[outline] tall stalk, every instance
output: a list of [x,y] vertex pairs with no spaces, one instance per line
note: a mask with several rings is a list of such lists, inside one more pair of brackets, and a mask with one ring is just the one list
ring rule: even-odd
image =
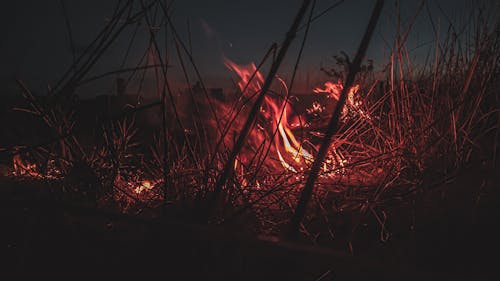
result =
[[378,0],[376,3],[366,30],[359,47],[356,55],[353,61],[349,66],[349,71],[344,86],[333,114],[330,120],[322,143],[319,150],[318,154],[315,158],[305,185],[296,208],[289,225],[287,232],[287,236],[290,237],[296,236],[300,225],[305,215],[307,205],[313,193],[314,185],[317,180],[319,172],[329,149],[331,144],[333,135],[338,131],[340,115],[345,105],[348,92],[354,82],[355,76],[359,71],[361,63],[364,57],[376,25],[382,10],[384,0]]
[[260,93],[258,96],[256,101],[252,107],[248,117],[236,142],[231,152],[223,170],[216,182],[214,187],[213,198],[215,199],[218,197],[231,174],[234,168],[234,162],[237,156],[240,152],[255,122],[256,118],[263,103],[266,94],[269,89],[280,66],[285,56],[290,45],[295,37],[300,24],[312,0],[304,0],[296,16],[292,25],[287,33],[286,37],[279,51],[276,59],[272,65],[270,71],[267,76]]

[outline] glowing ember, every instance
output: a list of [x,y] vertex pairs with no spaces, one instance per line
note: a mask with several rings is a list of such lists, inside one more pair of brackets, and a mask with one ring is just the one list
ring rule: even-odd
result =
[[150,181],[146,180],[143,180],[140,184],[139,186],[138,186],[134,189],[135,193],[139,194],[145,190],[150,190],[154,188],[155,184]]
[[18,176],[40,177],[42,177],[42,175],[37,172],[37,165],[35,164],[29,163],[21,158],[20,154],[17,154],[13,156],[13,175]]
[[315,101],[314,101],[311,108],[306,109],[306,112],[309,114],[318,114],[322,113],[325,109],[325,106],[321,105],[319,102]]

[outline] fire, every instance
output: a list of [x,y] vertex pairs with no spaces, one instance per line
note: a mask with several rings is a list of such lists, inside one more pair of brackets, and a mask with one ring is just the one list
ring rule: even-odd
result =
[[[370,116],[361,108],[362,102],[356,99],[356,95],[359,90],[359,85],[355,85],[349,89],[345,107],[343,109],[343,116],[346,116],[349,112],[356,113],[360,118],[371,120]],[[339,81],[336,83],[329,81],[324,83],[324,88],[317,87],[312,91],[315,93],[328,93],[328,97],[335,99],[337,102],[343,89],[343,85],[341,81]],[[309,109],[310,112],[321,111],[318,106],[318,104],[313,104],[313,108]]]
[[[360,117],[367,119],[370,119],[368,115],[361,109],[361,101],[356,99],[356,95],[359,90],[359,85],[354,85],[348,90],[347,95],[346,103],[342,111],[343,118],[350,113],[356,113]],[[337,166],[343,169],[345,165],[348,161],[347,160],[339,149],[332,145],[330,149],[329,154],[323,165],[323,171],[327,172],[334,169],[335,165],[332,166],[335,162]],[[343,89],[343,83],[339,79],[336,83],[330,81],[324,82],[324,88],[317,87],[313,89],[313,92],[319,94],[323,93],[327,93],[329,98],[334,98],[337,102],[340,98],[340,95]],[[322,112],[324,108],[318,102],[314,102],[312,108],[308,109],[308,113]]]
[[[314,155],[304,148],[302,143],[298,141],[292,130],[292,123],[289,118],[293,113],[286,99],[283,102],[269,96],[265,96],[263,110],[260,111],[267,114],[272,120],[272,127],[270,131],[275,135],[273,140],[276,151],[276,155],[282,167],[286,170],[293,172],[297,172],[303,169],[314,160]],[[225,58],[225,64],[228,68],[236,73],[240,79],[237,84],[243,95],[248,98],[259,92],[264,81],[262,73],[258,71],[254,63],[247,65],[239,65]],[[277,77],[286,94],[288,94],[288,89],[285,82],[281,78]],[[353,93],[357,90],[353,89]],[[270,110],[267,113],[266,109]]]
[[245,66],[241,66],[236,64],[228,59],[225,58],[224,61],[226,67],[233,71],[240,77],[240,81],[237,82],[238,86],[242,92],[242,94],[246,96],[250,96],[260,91],[261,87],[264,82],[263,74],[259,71],[258,72],[254,63]]
[[62,173],[60,169],[56,167],[55,160],[50,159],[43,165],[44,169],[40,169],[40,166],[35,163],[31,162],[19,154],[15,154],[12,159],[12,175],[15,176],[30,177],[34,178],[54,180],[62,178]]
[[[333,98],[338,101],[340,97],[340,95],[343,89],[343,85],[341,81],[339,81],[336,83],[329,81],[324,83],[324,88],[320,88],[318,87],[314,89],[313,90],[314,93],[328,93],[328,97]],[[358,91],[359,89],[359,85],[355,85],[349,89],[347,98],[346,102],[346,106],[343,110],[344,114],[347,113],[347,107],[350,107],[355,108],[359,107],[360,103],[355,100],[355,95]]]
[[154,188],[155,184],[152,182],[148,180],[143,180],[134,190],[136,194],[139,194],[145,190],[150,190]]
[[13,175],[18,176],[43,177],[42,176],[42,175],[37,172],[37,165],[33,163],[29,163],[28,161],[24,161],[20,155],[21,154],[17,154],[13,156]]
[[[260,112],[272,120],[272,127],[267,129],[274,134],[273,144],[277,158],[284,169],[293,172],[300,172],[315,160],[313,154],[304,148],[303,143],[299,141],[293,132],[294,122],[290,122],[294,118],[298,118],[293,113],[290,105],[287,101],[288,89],[286,84],[281,78],[276,77],[284,90],[285,96],[280,98],[276,98],[266,95],[264,100],[264,104]],[[250,98],[258,94],[264,82],[264,78],[261,72],[257,70],[255,64],[251,63],[247,65],[239,65],[225,58],[225,66],[237,74],[240,79],[237,84],[244,97]],[[332,145],[323,165],[323,177],[330,177],[337,173],[342,173],[342,171],[348,161],[338,147]],[[355,85],[348,90],[346,105],[343,109],[343,117],[354,114],[361,118],[370,119],[369,115],[364,112],[361,108],[362,104],[357,95],[359,89],[359,85]],[[333,82],[329,81],[324,83],[324,88],[317,87],[312,90],[316,94],[326,93],[329,97],[338,101],[343,88],[342,81]],[[323,112],[326,107],[315,100],[311,108],[305,110],[310,114]]]
[[[36,163],[32,163],[22,158],[21,154],[15,154],[12,159],[12,165],[13,169],[12,174],[13,176],[24,177],[28,177],[42,179],[46,179],[53,180],[62,178],[63,176],[62,172],[57,168],[55,166],[54,160],[49,160],[45,169],[44,173],[40,172],[38,167]],[[145,191],[149,191],[155,188],[157,182],[149,180],[131,180],[123,183],[128,185],[136,194],[140,194]],[[118,175],[118,181],[122,180]]]
[[246,187],[248,184],[248,182],[245,176],[245,171],[244,166],[237,160],[239,159],[235,159],[234,166],[234,170],[237,171],[236,175],[238,178],[242,187]]
[[280,152],[281,148],[280,143],[283,143],[283,148],[294,161],[298,164],[305,162],[305,163],[309,163],[313,161],[314,157],[305,149],[302,146],[297,140],[295,136],[290,128],[290,124],[288,120],[288,113],[290,110],[287,104],[282,104],[283,111],[282,115],[277,105],[271,98],[267,97],[265,100],[267,105],[271,108],[274,113],[274,123],[277,124],[278,134],[275,138],[275,142],[276,149],[278,156],[283,167],[293,172],[297,172],[295,168],[291,165],[287,163]]

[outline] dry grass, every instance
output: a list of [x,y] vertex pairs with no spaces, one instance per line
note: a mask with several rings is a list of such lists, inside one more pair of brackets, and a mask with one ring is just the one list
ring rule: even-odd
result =
[[[123,202],[122,209],[137,212],[145,208],[158,209],[161,204],[176,214],[185,213],[196,219],[204,217],[206,200],[212,193],[223,168],[230,169],[224,181],[219,183],[218,212],[207,219],[213,223],[235,223],[260,233],[279,233],[289,221],[308,172],[308,166],[299,172],[277,171],[271,143],[275,135],[262,133],[262,141],[254,142],[246,134],[241,142],[241,152],[252,156],[236,165],[227,159],[233,149],[234,137],[231,132],[239,131],[249,112],[242,107],[255,99],[235,99],[222,105],[209,95],[192,55],[177,32],[162,0],[140,5],[139,10],[124,23],[112,20],[96,40],[98,52],[83,55],[47,97],[36,97],[21,83],[29,108],[24,110],[42,118],[53,131],[58,141],[18,150],[14,153],[37,154],[38,167],[46,167],[48,163],[64,177],[75,163],[84,162],[98,177],[105,192],[101,196]],[[407,205],[415,194],[430,186],[437,185],[464,165],[476,159],[496,161],[500,120],[498,88],[500,29],[498,19],[486,20],[485,11],[479,7],[471,13],[476,21],[464,29],[474,32],[471,42],[453,30],[461,28],[451,26],[446,38],[437,38],[432,62],[422,66],[412,62],[405,41],[412,24],[396,38],[390,59],[379,72],[365,66],[355,80],[360,86],[357,97],[360,106],[344,117],[332,144],[347,162],[321,171],[312,200],[301,228],[302,232],[314,240],[318,233],[328,233],[334,239],[336,213],[351,212],[363,217],[371,216],[379,222],[382,240],[386,239],[387,207]],[[158,95],[163,128],[159,131],[151,148],[137,148],[136,126],[122,117],[118,121],[111,118],[103,122],[101,130],[103,138],[100,142],[82,144],[73,129],[74,122],[71,99],[74,89],[87,78],[87,73],[122,29],[144,16],[150,26],[158,26],[176,41],[176,52],[189,85],[192,72],[200,82],[204,100],[194,102],[195,110],[189,121],[178,112],[180,102],[171,88],[164,55],[160,49],[161,33],[150,30],[151,46]],[[132,73],[128,81],[144,75],[149,68],[148,62],[142,60],[136,68],[126,68]],[[302,143],[312,143],[323,132],[312,132],[302,127]],[[137,194],[133,191],[147,178],[155,188]],[[117,9],[116,20],[128,10],[137,8],[129,1]],[[343,79],[344,71],[326,71]],[[225,115],[233,117],[234,122],[223,122]],[[186,128],[186,122],[196,128],[191,131]],[[332,153],[326,159],[337,161]],[[189,92],[192,98],[196,89],[191,88]],[[133,110],[134,115],[141,114],[140,110]],[[154,8],[164,13],[153,13]],[[140,208],[130,207],[139,204]]]

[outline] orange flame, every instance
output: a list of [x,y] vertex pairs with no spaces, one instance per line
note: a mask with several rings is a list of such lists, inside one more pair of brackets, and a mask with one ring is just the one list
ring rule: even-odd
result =
[[[304,148],[302,143],[298,141],[292,130],[293,126],[289,118],[294,118],[292,110],[287,101],[281,102],[267,95],[264,100],[264,106],[261,112],[265,113],[267,117],[272,119],[273,128],[271,128],[273,133],[278,132],[274,136],[274,144],[276,151],[276,155],[282,167],[286,170],[297,172],[304,169],[306,165],[314,161],[314,156]],[[224,62],[227,67],[238,75],[240,79],[237,84],[242,93],[246,98],[250,98],[261,90],[264,80],[262,73],[258,71],[254,63],[246,65],[239,65],[225,58]],[[338,147],[332,145],[323,165],[323,177],[329,177],[338,173],[342,173],[346,163],[348,162]],[[360,117],[370,119],[370,116],[365,113],[361,108],[361,104],[356,95],[359,90],[359,85],[355,85],[348,90],[346,105],[343,109],[344,117],[348,113],[355,113]],[[338,101],[343,88],[342,81],[333,82],[329,81],[324,84],[324,88],[318,87],[312,90],[315,93],[327,93],[329,97]],[[322,112],[326,107],[314,101],[312,109],[308,109],[307,113]],[[280,83],[286,94],[288,94],[288,89],[286,84],[281,78],[275,77]],[[235,169],[239,163],[235,161]],[[270,112],[265,112],[267,108]]]
[[[338,101],[340,97],[340,95],[343,89],[343,85],[341,81],[339,81],[336,83],[329,81],[324,83],[324,88],[317,87],[312,91],[315,93],[328,93],[328,97],[334,98],[334,99]],[[355,95],[358,91],[359,89],[359,85],[355,85],[349,89],[346,102],[346,107],[344,107],[343,112],[345,113],[347,112],[347,106],[354,107],[352,108],[357,108],[359,104],[359,103],[355,101]]]
[[249,65],[243,66],[238,65],[226,58],[224,60],[225,65],[231,70],[235,72],[240,78],[237,84],[240,89],[245,96],[250,96],[260,91],[264,80],[262,73],[258,71],[254,63],[250,63]]
[[42,177],[37,171],[37,165],[33,163],[29,163],[21,158],[20,154],[17,154],[13,156],[13,175],[20,176],[41,177]]
[[139,194],[143,192],[145,190],[150,190],[154,188],[155,184],[152,182],[148,180],[145,180],[141,181],[140,185],[139,185],[134,189],[135,193]]
[[[304,149],[293,133],[288,118],[290,109],[286,102],[279,106],[277,101],[266,95],[265,100],[265,105],[269,108],[273,126],[276,126],[273,131],[277,129],[278,133],[275,137],[274,143],[279,161],[284,168],[293,172],[297,172],[296,168],[285,160],[290,157],[298,164],[309,163],[314,160],[311,153]],[[248,97],[260,91],[264,80],[262,73],[258,71],[254,63],[245,66],[239,65],[225,58],[225,65],[239,76],[238,86],[243,94]],[[285,83],[282,79],[278,78],[287,93],[288,90]],[[284,156],[285,151],[287,156]]]

